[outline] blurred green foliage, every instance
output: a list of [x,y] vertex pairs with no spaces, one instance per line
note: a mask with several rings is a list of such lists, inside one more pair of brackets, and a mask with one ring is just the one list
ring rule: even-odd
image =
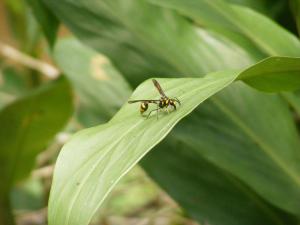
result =
[[[299,122],[300,110],[299,91],[294,92],[299,86],[300,53],[299,28],[299,0],[101,0],[81,0],[75,1],[59,0],[6,0],[1,3],[1,20],[9,29],[10,35],[0,40],[0,193],[0,225],[28,224],[46,224],[46,209],[52,185],[49,220],[50,225],[71,224],[87,225],[93,215],[92,224],[134,224],[138,222],[149,224],[187,225],[199,223],[216,225],[289,224],[300,224],[300,157]],[[135,87],[143,81],[152,77],[169,78],[194,78],[195,91],[207,78],[215,90],[224,89],[204,102],[174,128],[173,117],[183,118],[188,105],[198,106],[197,95],[206,99],[207,86],[193,94],[184,88],[185,82],[179,79],[161,80],[165,91],[180,98],[184,104],[169,115],[160,112],[158,120],[140,118],[137,105],[128,106],[126,102]],[[158,96],[151,84],[146,83],[138,87],[133,98]],[[227,79],[235,77],[243,71],[239,81],[216,88],[222,77],[210,75],[201,81],[199,77],[217,71]],[[150,180],[140,167],[136,167],[124,177],[108,196],[117,181],[152,148],[155,148],[141,160],[141,166],[157,184]],[[76,181],[79,177],[88,181],[87,171],[95,167],[93,178],[88,182]],[[73,138],[60,154],[59,151],[73,133],[84,130]],[[158,185],[180,205],[181,209],[160,190]],[[155,137],[167,127],[171,134]],[[90,204],[99,196],[106,201],[100,206],[101,202]],[[109,150],[106,155],[101,154],[103,142]],[[136,127],[135,120],[142,124],[132,133],[129,127]],[[100,136],[113,127],[109,136]],[[277,94],[264,93],[260,91],[281,92]],[[95,153],[89,157],[90,149],[95,149]],[[90,164],[79,164],[87,159]],[[61,199],[56,193],[65,193]],[[95,128],[83,128],[104,124]],[[75,164],[81,165],[73,171]],[[54,185],[51,180],[54,171]],[[190,102],[184,99],[189,95]],[[57,185],[60,178],[62,186]]]

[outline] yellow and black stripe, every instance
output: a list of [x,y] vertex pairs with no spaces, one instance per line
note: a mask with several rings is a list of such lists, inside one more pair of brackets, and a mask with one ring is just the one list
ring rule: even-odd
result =
[[142,102],[140,106],[140,112],[141,114],[145,112],[146,110],[147,112],[148,107],[148,103],[146,102]]

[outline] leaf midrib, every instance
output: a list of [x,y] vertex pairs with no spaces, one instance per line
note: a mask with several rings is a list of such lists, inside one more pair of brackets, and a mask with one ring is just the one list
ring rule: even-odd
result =
[[[72,211],[75,204],[76,200],[78,196],[82,190],[86,181],[87,181],[95,169],[92,166],[92,168],[87,175],[86,175],[73,198],[69,208],[68,209],[66,219],[64,224],[67,225],[68,225],[71,212]],[[120,140],[124,137],[129,133],[143,121],[138,121],[138,122],[124,133],[121,137],[116,140],[115,144],[110,147],[103,155],[103,156],[96,160],[95,167],[96,168],[101,160],[110,153],[110,150],[118,144]],[[100,152],[95,152],[98,153]],[[93,157],[88,157],[91,158]]]

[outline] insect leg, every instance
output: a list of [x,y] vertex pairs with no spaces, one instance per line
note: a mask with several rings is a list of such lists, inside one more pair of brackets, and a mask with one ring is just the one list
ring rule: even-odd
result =
[[152,112],[157,111],[157,118],[158,120],[158,115],[159,107],[157,105],[157,108],[150,111],[147,117],[147,120],[149,118]]
[[169,115],[170,110],[169,112],[169,106],[172,105],[171,102],[171,100],[168,100],[168,104],[166,105],[166,109]]
[[181,103],[177,97],[174,97],[174,100],[179,103],[180,106],[181,104]]
[[172,107],[173,105],[174,110],[176,110],[176,105],[174,101],[173,100],[170,104]]

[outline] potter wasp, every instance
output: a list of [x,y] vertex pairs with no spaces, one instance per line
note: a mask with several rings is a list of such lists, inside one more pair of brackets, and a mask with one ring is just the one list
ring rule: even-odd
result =
[[160,99],[138,100],[133,100],[127,102],[130,103],[134,103],[141,102],[140,109],[140,113],[142,114],[147,111],[149,103],[152,103],[157,105],[156,109],[151,110],[148,114],[147,119],[151,114],[152,112],[156,112],[157,114],[157,119],[158,117],[158,112],[163,109],[166,109],[169,114],[169,106],[173,107],[174,110],[176,110],[176,104],[177,102],[180,106],[181,104],[181,103],[178,98],[174,97],[175,98],[170,98],[166,96],[159,83],[154,79],[151,80],[158,91],[160,93],[161,97]]

